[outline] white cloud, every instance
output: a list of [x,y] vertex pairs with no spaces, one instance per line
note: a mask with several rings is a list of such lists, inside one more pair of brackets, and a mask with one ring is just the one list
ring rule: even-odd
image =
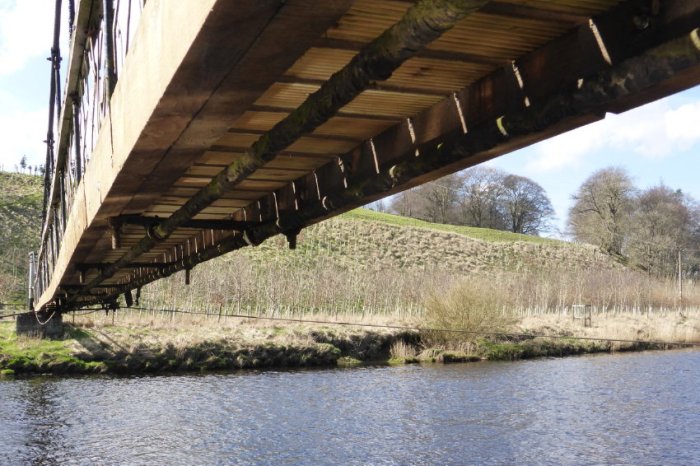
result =
[[546,171],[554,171],[562,169],[577,166],[582,157],[600,147],[602,127],[598,124],[592,124],[573,131],[549,139],[535,146],[537,151],[535,157],[528,161],[526,166],[526,170],[535,172]]
[[[18,80],[14,74],[30,67],[34,67],[38,64],[45,65],[40,69],[45,70],[47,85],[49,66],[44,59],[49,56],[52,43],[55,6],[54,0],[0,0],[0,82],[4,83],[0,91],[0,138],[2,145],[0,152],[0,165],[6,170],[13,170],[24,154],[28,159],[28,164],[34,166],[44,163],[46,130],[48,110],[45,102],[40,102],[36,99],[22,100],[14,95],[12,87]],[[64,17],[62,27],[66,22]]]
[[691,103],[678,104],[673,108],[669,100],[661,100],[619,115],[608,114],[605,119],[547,140],[533,147],[534,153],[526,164],[526,170],[533,173],[550,172],[578,167],[586,156],[603,150],[620,151],[640,155],[650,158],[659,158],[671,156],[676,152],[687,151],[700,142],[700,101]]
[[680,147],[686,150],[700,140],[700,102],[696,102],[689,104],[685,104],[674,110],[667,112],[665,116],[665,120],[666,132],[669,138],[676,142]]
[[52,43],[53,32],[54,4],[53,0],[0,0],[0,75],[8,75],[22,69],[28,61],[39,56],[49,56]]
[[46,139],[46,133],[48,113],[46,109],[27,109],[11,95],[0,91],[0,108],[4,109],[0,115],[0,140],[2,140],[2,148],[0,152],[0,165],[6,170],[12,170],[24,154],[28,157],[28,164],[33,166],[43,164],[45,159],[45,145],[42,141]]

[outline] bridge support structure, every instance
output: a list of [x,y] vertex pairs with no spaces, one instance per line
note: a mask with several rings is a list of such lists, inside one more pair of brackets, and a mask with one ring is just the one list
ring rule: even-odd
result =
[[[700,83],[699,1],[671,0],[650,9],[648,0],[607,1],[587,14],[560,13],[558,8],[513,6],[509,3],[465,0],[406,2],[405,10],[394,2],[294,0],[287,1],[203,0],[168,9],[166,0],[149,1],[128,56],[118,74],[122,79],[111,100],[112,73],[100,58],[87,60],[85,50],[93,50],[93,31],[111,38],[109,21],[92,8],[92,0],[83,0],[72,48],[65,96],[84,97],[78,106],[54,104],[61,123],[41,247],[31,274],[29,309],[68,311],[97,303],[111,310],[123,293],[128,307],[132,290],[184,269],[186,284],[193,266],[241,247],[256,246],[272,235],[283,234],[293,250],[301,229],[351,209],[539,141]],[[94,63],[105,102],[83,91],[95,77],[84,75],[84,63]],[[454,5],[458,16],[476,14],[472,23],[446,13],[445,5]],[[498,54],[475,38],[482,34],[498,45]],[[435,39],[454,24],[458,24],[443,41]],[[96,129],[87,140],[79,125]],[[71,167],[83,167],[87,156],[91,168],[73,173]],[[489,32],[490,22],[510,32]],[[366,31],[361,18],[372,20],[373,27]]]
[[53,313],[47,312],[36,314],[33,312],[26,312],[28,313],[18,315],[16,319],[16,335],[37,338],[43,338],[58,339],[63,336],[63,325],[62,314],[58,312]]

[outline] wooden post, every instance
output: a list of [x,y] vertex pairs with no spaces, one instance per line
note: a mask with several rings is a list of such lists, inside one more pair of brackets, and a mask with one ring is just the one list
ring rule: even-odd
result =
[[74,150],[75,158],[76,180],[79,184],[81,180],[83,167],[82,166],[81,140],[80,119],[80,101],[78,97],[74,95],[73,100],[73,110],[74,120],[73,124],[74,128]]
[[682,306],[683,298],[682,273],[682,266],[681,249],[679,249],[678,252],[678,281],[679,303],[679,310]]
[[27,293],[27,310],[33,310],[34,294],[34,287],[33,285],[35,273],[35,265],[34,252],[30,252],[28,256],[28,270]]
[[112,249],[117,249],[121,247],[121,233],[122,223],[115,218],[109,218],[108,223],[111,233]]
[[113,0],[104,0],[103,6],[104,10],[104,16],[105,26],[103,32],[106,45],[106,61],[107,59],[106,67],[108,86],[108,96],[111,97],[116,86],[117,76],[115,66],[114,41],[114,17]]

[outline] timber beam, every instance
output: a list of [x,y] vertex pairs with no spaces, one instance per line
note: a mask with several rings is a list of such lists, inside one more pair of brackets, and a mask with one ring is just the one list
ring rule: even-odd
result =
[[[455,51],[451,51],[427,49],[423,49],[416,52],[416,57],[440,60],[455,61],[466,63],[493,66],[501,66],[505,64],[504,60],[483,55],[479,55]],[[316,42],[315,47],[342,50],[359,51],[367,44],[363,42],[341,39],[323,37]]]
[[[432,119],[417,117],[411,130],[408,121],[400,128],[392,128],[360,149],[339,158],[339,163],[328,164],[313,174],[295,182],[298,208],[283,209],[273,229],[269,224],[251,231],[258,242],[279,233],[285,225],[289,227],[310,224],[427,181],[426,176],[430,178],[478,163],[506,152],[601,118],[606,111],[632,99],[643,99],[648,92],[655,94],[662,88],[676,89],[676,79],[685,84],[688,74],[692,74],[694,83],[700,81],[700,32],[696,29],[679,38],[671,40],[615,66],[573,82],[546,97],[516,108],[507,109],[498,117],[474,119],[466,132],[462,126],[456,111],[434,114]],[[453,127],[445,134],[435,137],[442,129],[429,125],[430,121]],[[379,147],[393,148],[382,160],[378,160]],[[237,240],[232,237],[222,247],[236,247]]]
[[[369,90],[379,90],[379,91],[396,93],[411,94],[425,96],[443,96],[448,93],[444,91],[425,88],[414,88],[403,86],[399,86],[377,82],[371,82],[367,88]],[[292,84],[301,84],[319,87],[325,83],[325,80],[319,79],[315,79],[303,78],[295,76],[283,76],[278,81],[279,83]]]
[[[602,118],[606,112],[637,106],[700,82],[700,40],[697,29],[679,29],[678,25],[697,24],[700,6],[684,10],[671,0],[648,27],[640,28],[634,12],[643,2],[626,3],[508,66],[500,68],[476,83],[457,92],[413,118],[406,119],[351,151],[240,211],[236,219],[260,218],[261,226],[222,238],[216,245],[205,248],[159,271],[132,277],[119,291],[125,291],[239,248],[259,243],[276,234],[294,232],[304,227],[353,208],[571,129]],[[90,283],[74,296],[89,292]],[[102,275],[95,284],[109,278]]]
[[[448,168],[476,163],[567,129],[601,117],[608,108],[615,107],[619,101],[639,96],[666,84],[674,87],[673,79],[691,72],[696,81],[700,80],[700,31],[696,29],[678,38],[671,40],[610,68],[599,72],[519,109],[506,112],[497,119],[486,119],[463,132],[461,125],[443,137],[416,144],[406,144],[406,151],[376,167],[375,162],[353,164],[354,153],[341,157],[348,163],[348,171],[342,171],[331,164],[324,167],[324,182],[318,184],[309,177],[295,182],[299,186],[303,185],[315,194],[301,193],[297,198],[298,208],[283,212],[275,223],[267,223],[248,232],[257,243],[285,231],[309,225],[363,204],[410,187],[423,177]],[[158,273],[144,275],[113,290],[114,296],[206,261],[250,244],[240,233],[223,238],[216,246],[211,246],[166,267]],[[326,193],[319,198],[317,189]]]
[[103,271],[75,295],[68,297],[69,301],[113,276],[122,266],[130,263],[168,237],[177,229],[265,164],[305,134],[310,132],[333,117],[337,112],[365,90],[375,81],[388,79],[395,70],[420,50],[450,29],[465,17],[481,8],[488,0],[420,0],[410,7],[401,20],[392,26],[365,47],[344,67],[335,74],[288,116],[278,123],[266,134],[262,136],[236,161],[223,170],[167,219],[149,230],[149,234],[145,236],[121,258]]
[[[254,222],[230,220],[203,220],[193,219],[182,223],[181,228],[196,229],[206,229],[223,230],[242,231],[259,225],[259,222]],[[163,220],[158,217],[151,217],[136,215],[124,215],[122,216],[112,217],[109,221],[110,225],[134,225],[141,226],[147,229],[152,228],[157,225]]]
[[[582,14],[575,8],[569,7],[567,11],[559,6],[559,8],[553,10],[530,6],[504,2],[496,0],[492,0],[481,8],[478,12],[498,16],[521,19],[556,22],[574,25],[578,25],[587,23],[589,17]],[[399,0],[407,3],[413,0]]]
[[550,10],[524,5],[496,1],[492,1],[483,7],[479,12],[482,13],[513,18],[553,22],[575,25],[579,25],[587,23],[589,18],[586,16],[572,11]]
[[[122,268],[129,269],[138,269],[142,268],[155,269],[162,269],[168,267],[174,263],[139,262],[135,262],[127,265]],[[75,264],[75,269],[79,271],[86,272],[90,270],[101,270],[109,266],[111,263],[95,263],[86,262],[82,263]]]
[[[107,290],[118,289],[122,286],[118,284],[113,284],[115,285],[101,285],[93,287],[93,289],[100,290]],[[62,283],[61,288],[65,290],[74,290],[82,288],[82,286],[80,285],[67,284],[63,284]]]
[[353,179],[366,181],[388,169],[398,179],[406,161],[417,164],[428,164],[426,158],[420,156],[448,140],[474,134],[474,128],[485,125],[492,128],[503,141],[497,148],[473,152],[469,156],[453,159],[451,163],[434,165],[432,171],[419,172],[407,182],[387,181],[392,190],[370,196],[358,194],[347,210],[461,169],[601,118],[606,111],[619,112],[691,86],[700,80],[693,65],[684,70],[679,69],[663,79],[648,75],[651,69],[645,62],[638,62],[635,69],[627,70],[638,76],[647,75],[655,83],[638,92],[622,92],[616,99],[608,99],[597,108],[550,125],[529,114],[525,120],[541,129],[525,138],[512,138],[515,129],[507,130],[504,125],[508,120],[505,115],[514,114],[558,95],[578,88],[590,78],[619,65],[624,60],[636,57],[686,29],[700,20],[700,5],[685,9],[677,2],[667,2],[665,11],[659,11],[650,26],[640,28],[639,15],[650,14],[645,8],[645,1],[625,2],[610,12],[574,30],[568,34],[504,67],[498,69],[472,85],[459,91],[416,116],[402,121],[343,156],[267,196],[261,203],[276,205],[276,218],[299,210],[299,206],[316,197],[326,205],[328,213],[315,221],[332,216],[334,193],[350,188]]

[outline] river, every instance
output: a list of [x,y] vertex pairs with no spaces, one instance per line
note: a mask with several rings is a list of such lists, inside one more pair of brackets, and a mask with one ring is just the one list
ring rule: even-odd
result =
[[700,464],[700,350],[571,357],[515,362],[294,371],[247,372],[224,374],[135,377],[39,378],[0,382],[0,464],[277,464],[590,464],[681,465]]

